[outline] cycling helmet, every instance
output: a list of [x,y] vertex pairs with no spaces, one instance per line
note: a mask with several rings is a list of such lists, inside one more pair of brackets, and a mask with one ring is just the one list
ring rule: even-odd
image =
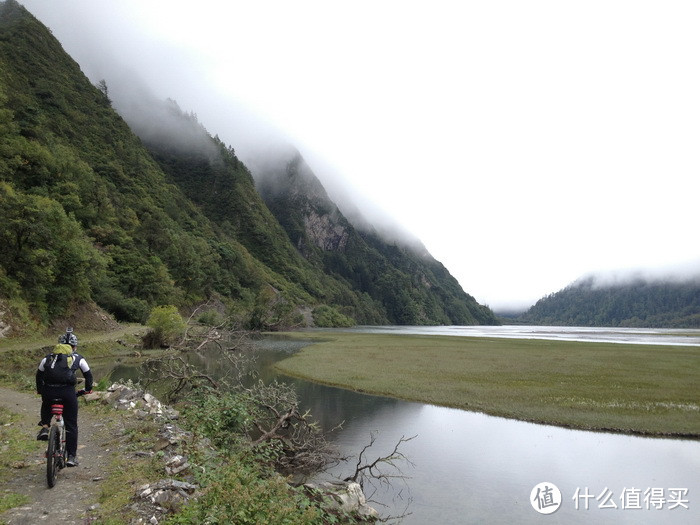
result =
[[73,332],[73,328],[67,328],[66,333],[61,335],[58,339],[59,344],[68,344],[72,346],[78,346],[78,340]]

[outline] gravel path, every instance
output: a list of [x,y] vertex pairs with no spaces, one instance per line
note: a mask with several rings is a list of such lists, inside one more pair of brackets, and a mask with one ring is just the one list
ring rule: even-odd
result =
[[[96,505],[101,482],[106,476],[112,452],[100,443],[107,443],[106,427],[93,415],[82,409],[84,403],[80,399],[78,460],[80,466],[59,470],[55,487],[49,490],[46,481],[46,466],[43,443],[39,450],[14,467],[11,479],[2,485],[2,491],[26,495],[29,499],[28,503],[0,514],[0,523],[15,525],[56,524],[91,524],[91,508]],[[0,410],[7,410],[21,415],[21,419],[14,423],[29,440],[35,440],[41,400],[39,396],[0,387]]]

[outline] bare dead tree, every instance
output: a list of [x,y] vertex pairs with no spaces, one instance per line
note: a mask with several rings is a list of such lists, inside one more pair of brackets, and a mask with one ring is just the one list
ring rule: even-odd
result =
[[[391,452],[387,455],[378,457],[371,461],[367,459],[368,452],[375,444],[377,435],[372,431],[369,443],[363,447],[357,457],[354,473],[342,481],[359,483],[366,495],[368,502],[386,506],[373,498],[378,489],[382,486],[386,488],[393,487],[399,481],[405,487],[397,492],[395,498],[404,500],[403,491],[409,488],[407,482],[410,478],[403,472],[401,463],[405,463],[413,467],[415,466],[411,461],[400,449],[401,445],[416,438],[416,435],[408,438],[403,436],[395,443]],[[412,513],[408,512],[412,499],[408,496],[404,510],[398,515],[388,516],[379,520],[383,522],[400,520]],[[371,487],[372,493],[366,493]]]
[[317,422],[313,420],[309,412],[300,413],[296,392],[291,386],[276,382],[265,384],[261,381],[245,392],[258,407],[257,416],[253,424],[257,435],[252,436],[252,446],[258,446],[264,443],[272,444],[278,452],[274,462],[277,470],[284,473],[309,473],[317,471],[336,459],[338,455]]
[[[193,310],[186,323],[187,328],[179,342],[147,360],[143,365],[147,372],[144,381],[146,387],[155,386],[170,402],[178,400],[188,393],[201,387],[206,387],[218,390],[224,387],[230,391],[240,387],[242,377],[253,369],[250,362],[254,360],[251,353],[244,352],[251,347],[249,334],[241,331],[234,332],[226,329],[230,321],[224,320],[215,326],[207,326],[196,323],[193,319],[210,303],[204,303]],[[206,361],[204,354],[205,349],[209,351],[214,350],[218,358],[227,360],[226,373],[217,370],[217,374],[208,373],[202,364]],[[200,358],[201,363],[196,363],[195,356]]]
[[[226,330],[226,322],[213,326],[205,326],[195,323],[194,319],[207,304],[193,310],[187,322],[187,329],[180,342],[148,360],[144,366],[149,370],[147,386],[156,384],[170,402],[181,399],[194,390],[207,388],[217,392],[236,393],[249,406],[252,417],[247,429],[251,447],[271,446],[272,453],[266,455],[274,460],[274,466],[279,472],[312,473],[337,458],[324,433],[308,412],[304,413],[299,409],[299,402],[295,390],[287,384],[275,382],[268,384],[259,381],[250,386],[250,381],[244,381],[252,372],[253,352],[247,352],[252,346],[249,332]],[[205,352],[215,351],[218,363],[209,370]],[[221,366],[221,359],[226,360],[226,366]]]
[[180,355],[171,355],[155,357],[146,361],[143,365],[147,372],[144,386],[148,388],[156,384],[166,385],[165,394],[167,400],[171,402],[180,398],[183,394],[203,385],[216,389],[220,388],[220,382],[209,375],[202,372]]
[[223,332],[230,321],[227,317],[215,326],[204,326],[195,322],[193,318],[211,305],[211,300],[207,302],[197,306],[191,313],[186,322],[187,327],[180,342],[176,346],[182,350],[197,352],[208,345],[213,343],[220,346],[220,342],[223,338]]
[[[395,445],[391,453],[386,456],[378,457],[367,464],[365,456],[368,450],[375,445],[376,437],[376,433],[370,433],[370,442],[362,448],[358,456],[354,474],[343,480],[357,482],[363,485],[363,481],[370,479],[374,479],[383,482],[390,479],[407,479],[398,464],[399,461],[403,461],[414,467],[414,465],[399,449],[402,444],[412,440],[418,436],[414,436],[407,438],[403,435]],[[384,472],[384,467],[389,466],[395,473]]]

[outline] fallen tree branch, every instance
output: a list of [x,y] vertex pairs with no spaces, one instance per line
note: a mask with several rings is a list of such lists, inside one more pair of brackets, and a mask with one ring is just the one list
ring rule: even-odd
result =
[[[353,475],[344,479],[346,481],[360,482],[361,486],[363,480],[369,478],[380,480],[395,478],[407,479],[396,464],[399,461],[405,461],[413,467],[413,464],[403,453],[399,451],[399,447],[404,443],[413,440],[416,436],[407,438],[403,435],[395,445],[392,451],[389,455],[377,458],[373,461],[369,463],[363,463],[363,459],[366,453],[374,444],[376,440],[376,434],[371,432],[370,442],[363,448],[358,456],[356,467]],[[397,470],[399,474],[389,474],[381,471],[381,466],[388,465]]]
[[278,433],[280,429],[286,429],[293,423],[293,419],[304,421],[299,416],[296,406],[292,406],[287,412],[281,415],[273,407],[267,406],[265,407],[276,415],[277,419],[272,428],[266,431],[262,427],[259,421],[255,421],[254,423],[256,427],[261,433],[260,437],[253,441],[252,445],[255,446],[265,441],[274,439],[281,440],[286,437]]
[[274,443],[278,453],[274,459],[275,469],[285,473],[308,473],[316,471],[336,460],[338,455],[327,440],[318,423],[313,421],[309,412],[301,413],[295,389],[286,384],[275,382],[266,385],[260,381],[253,387],[246,390],[247,395],[258,408],[253,424],[258,433],[251,436],[253,447],[268,443]]

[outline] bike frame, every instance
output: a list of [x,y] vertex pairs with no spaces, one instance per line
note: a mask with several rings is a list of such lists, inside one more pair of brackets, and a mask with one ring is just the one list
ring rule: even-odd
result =
[[65,424],[63,418],[63,404],[58,400],[54,400],[51,406],[52,420],[49,429],[49,439],[46,452],[47,464],[47,483],[50,489],[55,485],[55,481],[57,470],[63,469],[66,465],[66,435]]

